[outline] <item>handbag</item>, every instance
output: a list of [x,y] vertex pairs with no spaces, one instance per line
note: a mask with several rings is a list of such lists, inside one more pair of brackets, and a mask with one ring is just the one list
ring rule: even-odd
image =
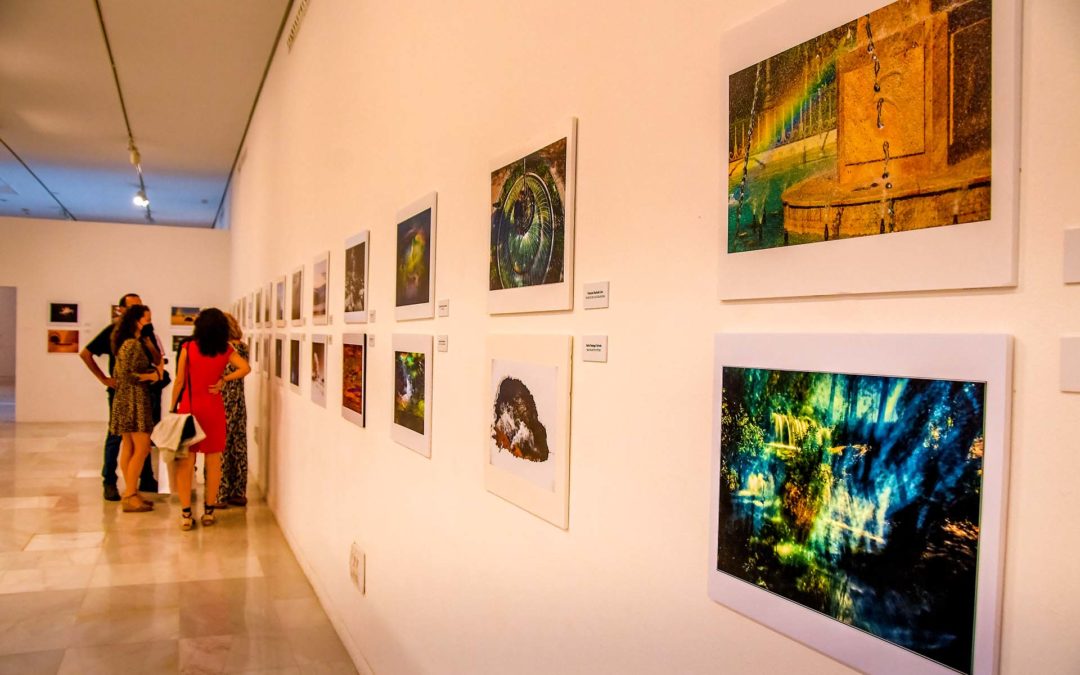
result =
[[170,453],[172,460],[183,459],[187,457],[191,445],[198,443],[205,439],[206,435],[193,414],[176,412],[178,405],[190,383],[190,370],[187,370],[185,381],[177,398],[177,405],[170,411],[163,414],[161,419],[155,426],[151,435],[151,441],[158,447],[160,451]]

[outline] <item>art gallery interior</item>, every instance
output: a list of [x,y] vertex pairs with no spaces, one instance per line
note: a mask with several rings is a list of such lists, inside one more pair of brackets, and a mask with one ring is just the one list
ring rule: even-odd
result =
[[[252,494],[262,495],[359,673],[646,673],[853,672],[844,664],[710,599],[707,578],[716,543],[709,540],[714,434],[714,340],[717,333],[988,334],[1013,336],[1011,422],[1000,633],[1000,673],[1062,673],[1080,670],[1080,580],[1074,571],[1080,543],[1074,535],[1080,466],[1080,394],[1066,388],[1063,338],[1080,335],[1080,284],[1066,282],[1066,231],[1080,226],[1075,200],[1080,98],[1080,4],[1072,0],[1025,0],[1021,26],[993,25],[1021,37],[1016,283],[975,289],[907,290],[726,300],[718,289],[727,250],[727,109],[719,101],[732,69],[723,47],[742,23],[769,8],[734,1],[526,3],[312,0],[291,47],[279,41],[240,152],[222,214],[215,228],[0,217],[0,316],[15,315],[14,338],[0,326],[0,385],[14,375],[14,419],[22,425],[106,421],[101,391],[75,355],[47,353],[44,337],[48,302],[76,300],[98,331],[117,296],[134,288],[164,318],[167,305],[231,307],[329,252],[328,323],[295,325],[250,327],[249,335],[299,339],[307,355],[314,335],[328,335],[325,407],[312,403],[309,364],[303,360],[298,391],[259,367],[246,379]],[[493,161],[577,120],[573,309],[494,315],[487,310]],[[488,336],[508,334],[571,337],[568,527],[558,527],[485,488],[485,458],[490,437]],[[396,213],[433,191],[438,197],[434,300],[448,302],[448,317],[395,319]],[[394,335],[446,336],[446,350],[431,353],[430,457],[393,441]],[[342,335],[368,334],[366,422],[363,428],[340,414]],[[346,239],[369,230],[369,323],[345,324],[342,274]],[[583,287],[609,281],[610,307],[586,310]],[[585,336],[607,336],[607,362],[584,361]],[[349,576],[353,544],[364,552],[364,591]],[[977,259],[986,253],[976,244],[959,257]]]

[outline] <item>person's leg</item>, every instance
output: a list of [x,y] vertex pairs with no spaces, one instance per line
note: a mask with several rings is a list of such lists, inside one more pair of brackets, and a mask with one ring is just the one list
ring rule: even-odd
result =
[[214,508],[217,504],[209,500],[216,499],[220,487],[222,464],[222,453],[209,453],[205,455],[206,471],[206,486],[204,498],[205,502],[202,523],[205,525],[210,525],[214,523]]
[[190,451],[185,458],[175,460],[175,474],[176,482],[175,489],[182,507],[181,528],[186,530],[191,529],[193,522],[191,507],[191,490],[194,471],[195,453]]
[[104,499],[111,501],[118,501],[120,497],[117,487],[117,479],[118,459],[121,447],[122,437],[117,435],[108,434],[105,439],[103,451],[103,466],[102,473],[104,493]]
[[121,452],[121,463],[123,470],[125,486],[123,498],[123,510],[127,512],[141,512],[150,510],[153,506],[141,498],[136,490],[137,473],[150,447],[149,433],[144,432],[135,432],[123,434],[123,446]]
[[[145,492],[152,492],[156,493],[158,490],[158,483],[153,472],[153,466],[152,455],[149,451],[142,465],[139,481],[139,490]],[[149,443],[149,434],[147,437]]]

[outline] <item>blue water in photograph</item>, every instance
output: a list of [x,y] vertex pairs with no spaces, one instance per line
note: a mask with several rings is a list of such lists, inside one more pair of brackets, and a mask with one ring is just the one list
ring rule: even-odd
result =
[[957,670],[971,672],[984,440],[985,387],[983,383],[724,367],[723,372],[717,559],[718,570]]

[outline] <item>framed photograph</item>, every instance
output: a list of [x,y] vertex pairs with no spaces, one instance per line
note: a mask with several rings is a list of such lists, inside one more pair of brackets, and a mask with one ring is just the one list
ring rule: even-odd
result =
[[196,319],[201,311],[198,306],[172,306],[170,310],[170,325],[175,326],[193,327]]
[[369,231],[365,230],[345,240],[344,305],[344,318],[346,323],[367,323],[369,252]]
[[290,388],[296,392],[300,392],[301,350],[301,336],[294,336],[289,339],[289,380]]
[[171,353],[174,359],[178,358],[178,355],[182,344],[192,338],[192,332],[173,332],[171,335]]
[[124,307],[120,305],[110,305],[110,321],[114,321],[122,317],[124,311]]
[[273,292],[272,293],[273,283],[267,283],[264,289],[264,297],[263,314],[261,319],[263,326],[268,328],[273,326],[273,321],[271,313],[271,307]]
[[437,220],[437,193],[433,192],[397,212],[397,238],[395,268],[396,284],[395,318],[399,320],[434,318],[436,224]]
[[273,369],[273,376],[277,379],[279,383],[282,381],[283,373],[283,363],[284,337],[280,335],[274,335],[274,342]]
[[708,580],[711,599],[865,673],[997,673],[1009,456],[1012,337],[1001,335],[938,335],[720,334],[715,338],[714,407]]
[[555,335],[489,335],[488,340],[488,398],[486,411],[488,431],[484,453],[484,477],[487,490],[564,530],[568,528],[570,445],[571,337]]
[[280,327],[286,325],[286,277],[282,276],[275,281],[275,294],[274,321],[276,326]]
[[257,290],[256,295],[254,322],[255,327],[261,327],[263,324],[263,305],[264,301],[263,296],[263,291],[261,288]]
[[79,343],[79,330],[57,329],[47,329],[47,353],[78,353],[80,348]]
[[722,299],[759,298],[1007,286],[1017,283],[1021,3],[1017,0],[975,0],[963,3],[903,0],[882,6],[881,0],[844,0],[826,5],[808,0],[789,0],[730,30],[722,41],[728,76],[721,85],[721,105],[726,114],[726,214],[722,226],[719,294]]
[[573,288],[577,119],[571,118],[568,124],[546,134],[539,140],[500,157],[493,164],[491,175],[491,205],[488,309],[491,314],[573,309]]
[[328,321],[328,284],[329,262],[329,252],[324,252],[315,258],[313,262],[312,283],[312,324],[317,325],[326,325]]
[[304,325],[303,304],[303,285],[304,267],[300,266],[293,271],[290,278],[290,321],[292,325]]
[[266,379],[270,377],[272,365],[271,364],[272,361],[271,350],[272,339],[270,335],[265,335],[261,338],[262,344],[262,351],[261,370],[263,378]]
[[311,335],[311,368],[310,372],[311,388],[311,400],[319,406],[326,407],[327,360],[328,354],[327,346],[329,339],[327,335]]
[[432,341],[432,335],[406,335],[394,334],[392,338],[394,367],[393,419],[391,429],[391,439],[430,459],[431,450]]
[[57,324],[62,325],[66,324],[77,325],[79,321],[79,303],[54,302],[49,302],[49,324]]
[[366,334],[343,334],[342,339],[342,416],[347,420],[361,427],[365,427],[365,411],[367,395],[366,386],[366,376],[367,338]]

